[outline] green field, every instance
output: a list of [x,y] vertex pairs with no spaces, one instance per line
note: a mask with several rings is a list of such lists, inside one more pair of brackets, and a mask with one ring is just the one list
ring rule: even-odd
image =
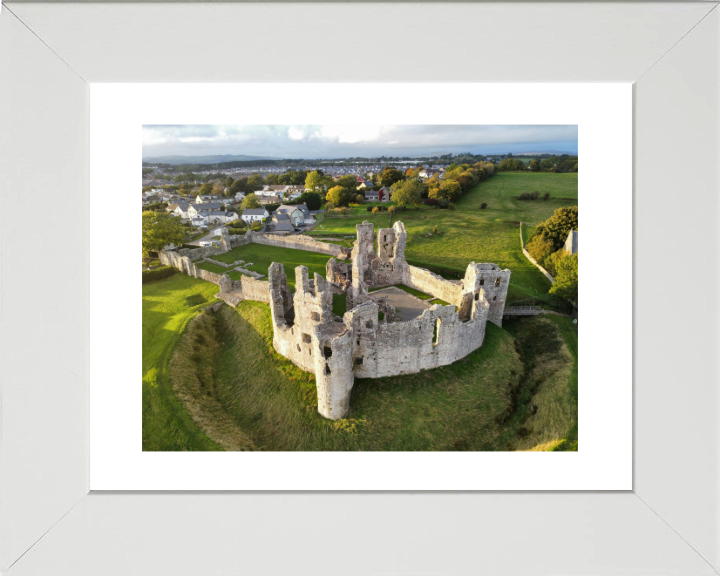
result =
[[[399,212],[396,219],[402,221],[407,231],[406,257],[410,263],[420,266],[437,266],[463,272],[470,262],[493,263],[512,271],[508,302],[546,295],[551,283],[522,255],[519,232],[519,222],[536,224],[550,217],[557,207],[576,205],[578,196],[578,173],[559,174],[549,173],[500,173],[488,180],[477,185],[458,200],[455,210],[429,209],[425,207]],[[322,231],[331,232],[354,233],[356,224],[366,220],[375,224],[375,228],[388,227],[390,221],[388,213],[372,215],[364,207],[354,208],[354,215],[346,217],[326,217],[322,225]],[[520,201],[517,197],[523,192],[537,191],[541,194],[550,192],[550,200]],[[440,234],[426,237],[437,224]],[[488,209],[479,209],[482,202],[488,203]]]
[[[317,414],[314,378],[273,351],[270,314],[267,305],[245,301],[235,310],[224,305],[218,313],[201,315],[189,328],[179,344],[170,369],[173,386],[195,419],[219,445],[231,450],[520,450],[555,447],[575,429],[576,421],[572,407],[558,412],[556,405],[559,395],[565,404],[567,379],[563,371],[571,370],[573,359],[555,323],[542,319],[523,320],[525,326],[545,327],[538,336],[549,343],[548,351],[518,348],[512,333],[488,324],[485,344],[466,358],[449,366],[406,376],[355,381],[351,401],[351,413],[347,419],[332,422]],[[572,332],[574,325],[561,317],[556,321]],[[518,323],[514,332],[528,330]],[[533,415],[530,405],[538,407]]]
[[[270,265],[274,262],[283,263],[290,287],[294,292],[295,286],[295,267],[302,265],[306,265],[311,279],[316,272],[324,278],[326,274],[326,263],[332,257],[327,255],[313,252],[256,244],[250,244],[237,247],[223,254],[212,256],[215,260],[229,264],[238,260],[242,260],[246,263],[239,265],[244,268],[267,276]],[[239,272],[228,274],[232,278],[236,280],[241,276]],[[205,263],[200,267],[216,272],[215,268],[221,268],[215,264],[213,269],[205,268]],[[246,265],[252,262],[252,266]]]

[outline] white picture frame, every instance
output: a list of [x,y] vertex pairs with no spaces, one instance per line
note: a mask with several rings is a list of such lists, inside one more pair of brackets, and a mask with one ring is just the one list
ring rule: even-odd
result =
[[[13,575],[42,574],[348,573],[353,574],[716,574],[720,565],[718,396],[716,354],[718,140],[719,14],[716,3],[418,4],[41,4],[10,2],[0,12],[0,82],[1,86],[0,195],[27,212],[53,206],[40,227],[7,216],[0,229],[1,410],[0,571]],[[563,81],[634,82],[634,204],[634,291],[608,270],[611,297],[634,299],[634,476],[632,492],[542,493],[465,492],[443,493],[88,493],[89,223],[89,82],[258,82],[277,81],[422,81],[443,82]],[[529,66],[529,55],[563,55],[550,66]],[[362,42],[346,41],[348,21],[363,31]],[[271,24],[279,42],[269,42],[260,21]],[[690,194],[703,208],[681,202]],[[434,29],[433,43],[422,33]]]

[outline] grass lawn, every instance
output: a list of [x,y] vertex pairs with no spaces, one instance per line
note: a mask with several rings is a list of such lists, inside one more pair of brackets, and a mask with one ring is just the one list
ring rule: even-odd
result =
[[218,290],[216,285],[178,273],[168,278],[143,285],[142,315],[143,345],[142,370],[143,450],[181,451],[186,450],[215,450],[221,448],[204,435],[190,418],[173,393],[168,381],[167,368],[171,353],[190,319],[202,308],[215,301],[214,295]]
[[[546,295],[551,283],[523,256],[520,246],[519,222],[536,224],[550,217],[557,207],[576,205],[578,196],[578,174],[530,173],[500,173],[484,182],[480,183],[461,197],[454,211],[423,208],[399,212],[396,218],[404,223],[407,233],[406,258],[414,265],[430,267],[437,266],[463,272],[470,262],[495,263],[512,271],[508,302]],[[323,230],[327,232],[354,233],[356,224],[366,220],[375,224],[375,228],[389,227],[388,213],[372,214],[361,207],[354,209],[353,215],[346,217],[327,217],[323,223]],[[520,192],[536,192],[550,192],[550,200],[519,201]],[[436,224],[441,234],[426,237]],[[488,205],[487,209],[481,210],[479,205],[485,201]]]
[[[311,279],[316,271],[324,278],[326,274],[326,263],[331,257],[327,255],[308,251],[254,244],[237,247],[226,253],[212,256],[217,260],[228,264],[240,259],[244,260],[245,264],[239,265],[244,268],[261,273],[267,277],[269,266],[275,261],[283,264],[290,288],[293,292],[295,288],[295,267],[302,265],[307,266]],[[254,264],[248,267],[246,263]]]

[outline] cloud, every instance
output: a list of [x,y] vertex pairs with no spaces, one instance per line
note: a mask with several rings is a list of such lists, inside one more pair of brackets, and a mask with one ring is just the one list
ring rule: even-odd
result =
[[301,140],[305,137],[305,133],[300,129],[293,126],[292,126],[288,129],[287,133],[288,137],[292,140]]
[[350,125],[149,125],[143,127],[143,156],[173,155],[240,154],[286,158],[334,158],[358,156],[372,157],[383,156],[416,156],[426,154],[472,152],[481,154],[556,151],[578,152],[578,127],[574,125]]

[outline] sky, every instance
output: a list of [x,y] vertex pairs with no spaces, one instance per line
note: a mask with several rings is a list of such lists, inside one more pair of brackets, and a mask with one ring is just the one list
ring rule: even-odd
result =
[[203,155],[236,154],[282,158],[303,158],[307,159],[352,157],[413,156],[468,152],[475,154],[487,154],[561,152],[576,154],[578,150],[578,125],[278,125],[145,125],[143,129],[143,158],[173,155]]

